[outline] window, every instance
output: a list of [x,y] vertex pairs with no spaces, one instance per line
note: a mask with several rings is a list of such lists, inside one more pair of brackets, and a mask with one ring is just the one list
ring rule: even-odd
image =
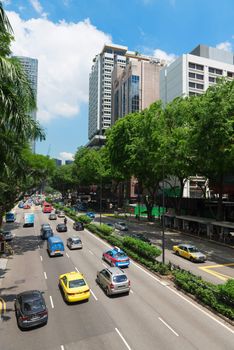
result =
[[227,72],[227,76],[233,78],[234,77],[234,73],[230,72]]
[[190,68],[203,71],[204,70],[204,66],[199,64],[194,64],[196,63],[189,62],[189,68]]
[[196,88],[199,89],[203,89],[204,87],[204,85],[202,84],[196,84]]
[[216,69],[216,74],[221,75],[223,74],[223,71],[220,69]]
[[202,65],[196,64],[196,69],[199,70],[203,71],[204,70],[204,66]]
[[204,78],[205,77],[201,74],[196,74],[196,78],[200,80],[203,80]]
[[216,81],[215,77],[210,77],[209,75],[209,82],[211,82],[215,83]]
[[193,63],[189,62],[189,68],[195,69],[196,67],[197,66]]
[[189,87],[194,88],[196,87],[196,84],[192,82],[189,82]]
[[215,69],[211,67],[209,67],[209,72],[211,73],[215,73]]
[[214,74],[221,75],[223,74],[223,71],[220,69],[215,68],[211,67],[209,67],[209,72]]
[[191,78],[195,78],[196,74],[195,76],[195,73],[189,72],[189,77]]

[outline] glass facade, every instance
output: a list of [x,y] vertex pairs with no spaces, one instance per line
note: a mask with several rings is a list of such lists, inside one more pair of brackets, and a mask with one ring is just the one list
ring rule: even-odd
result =
[[131,113],[140,111],[139,110],[139,76],[135,75],[131,75],[133,76],[129,77],[129,110]]

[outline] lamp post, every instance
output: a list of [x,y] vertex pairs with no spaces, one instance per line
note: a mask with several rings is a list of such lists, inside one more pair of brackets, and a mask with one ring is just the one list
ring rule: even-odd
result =
[[101,176],[100,185],[100,189],[99,202],[99,206],[100,216],[99,220],[100,226],[102,222],[102,178]]
[[164,214],[165,199],[164,188],[165,190],[164,183],[164,162],[163,165],[163,178],[162,191],[163,189],[162,198],[162,204],[163,208],[162,219],[162,263],[165,264],[165,231]]

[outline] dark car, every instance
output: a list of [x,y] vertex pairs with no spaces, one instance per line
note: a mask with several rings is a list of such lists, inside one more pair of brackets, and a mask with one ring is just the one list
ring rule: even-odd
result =
[[48,318],[48,311],[45,302],[44,298],[41,292],[36,290],[31,290],[33,291],[28,291],[21,293],[16,296],[15,305],[15,310],[17,321],[18,326],[23,329],[47,324]]
[[45,226],[41,228],[41,239],[46,240],[50,237],[53,236],[53,232],[52,228],[48,226]]
[[62,223],[60,225],[59,223],[56,227],[56,230],[59,232],[67,232],[67,228],[66,224]]
[[74,222],[73,225],[73,229],[77,231],[81,231],[84,230],[84,224],[81,222]]
[[13,235],[11,231],[2,231],[4,232],[0,232],[0,236],[1,234],[3,238],[5,241],[11,241],[14,237],[14,233]]

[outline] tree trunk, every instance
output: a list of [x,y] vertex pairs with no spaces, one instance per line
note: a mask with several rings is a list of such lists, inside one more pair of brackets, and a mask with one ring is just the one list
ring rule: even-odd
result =
[[219,187],[219,196],[218,200],[217,215],[217,220],[219,221],[223,220],[223,198],[222,200],[223,194],[223,175],[220,176]]

